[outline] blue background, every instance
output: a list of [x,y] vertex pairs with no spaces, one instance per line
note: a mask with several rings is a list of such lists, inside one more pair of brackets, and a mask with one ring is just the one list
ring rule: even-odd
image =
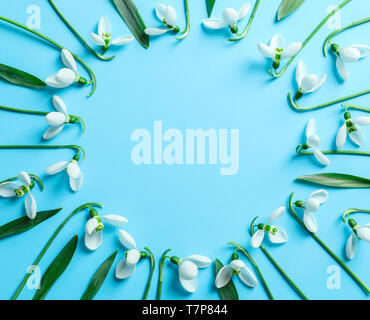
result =
[[[308,106],[367,89],[369,58],[349,66],[351,73],[350,80],[343,84],[337,77],[333,57],[324,58],[321,49],[323,40],[331,31],[325,25],[278,81],[272,81],[267,73],[269,62],[257,51],[257,42],[268,42],[275,33],[282,33],[289,42],[302,41],[325,16],[327,7],[340,2],[329,0],[307,2],[293,15],[279,23],[273,21],[281,0],[262,1],[248,36],[238,43],[228,43],[228,31],[208,31],[200,23],[207,16],[204,1],[190,1],[191,31],[186,40],[178,41],[170,34],[152,39],[149,50],[145,50],[136,41],[116,50],[117,57],[111,62],[103,62],[90,55],[58,18],[46,1],[34,0],[41,8],[41,31],[79,55],[93,68],[98,80],[97,92],[90,98],[85,98],[91,88],[70,87],[59,91],[51,89],[35,91],[0,82],[2,105],[48,111],[52,110],[51,95],[57,93],[63,98],[71,114],[80,115],[87,123],[86,135],[81,136],[77,125],[68,127],[49,144],[80,144],[87,150],[87,160],[80,162],[86,181],[78,193],[70,193],[66,174],[46,178],[45,169],[55,162],[70,159],[71,151],[0,151],[0,179],[7,179],[22,170],[41,175],[46,187],[42,194],[35,188],[33,192],[40,210],[65,207],[61,213],[33,230],[0,241],[2,260],[0,268],[0,299],[9,299],[31,264],[57,226],[73,209],[85,202],[97,201],[106,205],[101,214],[121,214],[130,220],[125,229],[134,236],[139,247],[149,246],[158,260],[164,249],[171,248],[174,255],[185,257],[191,254],[202,254],[228,263],[232,250],[225,242],[235,241],[248,247],[250,238],[246,230],[254,216],[259,215],[265,220],[275,208],[286,205],[290,191],[297,190],[297,199],[305,199],[316,187],[294,183],[296,176],[324,172],[341,172],[370,177],[367,157],[330,156],[331,166],[322,169],[311,157],[295,157],[295,147],[304,141],[303,133],[307,120],[315,116],[324,149],[334,147],[335,136],[344,116],[338,105],[311,113],[297,114],[288,107],[286,96],[289,90],[296,90],[294,72],[298,59],[304,59],[311,73],[327,72],[328,80],[318,92],[302,99],[302,104]],[[154,120],[162,120],[164,129],[240,129],[240,170],[236,176],[219,176],[219,166],[135,166],[129,157],[134,143],[129,140],[131,133],[138,128],[152,129]],[[287,229],[290,239],[284,246],[273,246],[266,241],[266,247],[301,289],[312,299],[366,299],[365,293],[341,270],[341,290],[327,289],[327,268],[335,263],[287,213],[278,224]],[[70,266],[48,294],[48,299],[79,299],[96,269],[115,249],[120,248],[114,267],[125,254],[119,242],[116,228],[107,227],[104,233],[104,242],[96,252],[90,253],[83,245],[84,228],[88,215],[83,211],[65,227],[39,265],[43,271],[68,240],[77,232],[80,237],[79,246]],[[62,67],[59,51],[1,21],[1,62],[23,69],[44,79]],[[344,247],[350,231],[340,220],[341,212],[350,207],[369,208],[369,190],[329,190],[329,199],[316,215],[319,222],[318,235],[344,260]],[[113,38],[130,32],[109,1],[64,1],[56,0],[56,4],[69,20],[90,43],[89,33],[95,30],[100,16],[107,15],[112,23]],[[0,144],[38,144],[47,125],[43,117],[16,114],[0,111]],[[180,286],[175,265],[166,264],[163,299],[219,299],[214,286],[214,266],[199,272],[199,286],[196,293],[188,294]],[[124,281],[115,280],[112,269],[96,299],[141,299],[147,278],[149,264],[141,262],[134,276]],[[260,250],[250,249],[277,299],[298,299]],[[370,284],[368,243],[360,243],[356,258],[348,264],[362,280]],[[342,33],[335,41],[343,46],[358,43],[368,44],[369,24]],[[367,16],[370,5],[362,1],[353,1],[342,12],[342,26]],[[4,224],[24,214],[23,201],[12,201],[0,200],[0,223]],[[30,2],[25,0],[10,1],[0,14],[25,24],[28,17],[26,10]],[[153,11],[156,1],[136,1],[147,26],[159,26]],[[241,299],[267,299],[262,286],[251,290],[235,279]],[[183,1],[167,0],[178,12],[178,25],[184,26]],[[220,16],[224,7],[231,6],[227,0],[217,0],[212,16]],[[155,298],[157,274],[156,270],[149,298]],[[30,299],[34,291],[25,288],[19,298]],[[355,99],[358,104],[368,107],[369,97]],[[360,224],[368,223],[368,215],[359,215],[357,219]],[[234,0],[232,6],[238,9],[244,1]],[[365,128],[365,135],[369,138],[370,130]],[[346,149],[355,147],[348,141]],[[362,149],[369,150],[368,142]],[[364,115],[354,111],[353,116]]]

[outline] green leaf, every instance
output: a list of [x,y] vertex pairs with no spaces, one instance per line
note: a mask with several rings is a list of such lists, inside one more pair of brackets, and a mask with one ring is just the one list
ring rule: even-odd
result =
[[113,263],[118,252],[118,250],[116,250],[113,254],[108,257],[98,269],[91,280],[86,290],[83,295],[82,294],[81,300],[92,300],[95,296],[101,287],[106,278],[107,275]]
[[[237,290],[232,280],[232,278],[229,283],[225,286],[217,289],[221,300],[239,300],[239,298]],[[216,275],[219,271],[223,266],[223,265],[220,260],[216,259],[215,260],[215,265]]]
[[370,188],[370,179],[368,179],[356,176],[337,173],[326,173],[322,174],[319,174],[303,176],[297,178],[298,181],[302,181],[321,185],[330,187],[343,188]]
[[16,85],[25,87],[30,88],[38,89],[46,86],[46,83],[34,76],[30,74],[15,68],[2,64],[0,64],[0,78],[1,78],[6,81]]
[[303,4],[305,0],[283,0],[279,8],[277,16],[277,20],[279,21],[281,20],[292,13],[297,9]]
[[131,31],[139,43],[145,48],[149,48],[149,36],[145,32],[146,27],[144,22],[136,6],[132,0],[112,0],[116,8],[125,22],[128,27]]
[[206,0],[206,4],[208,17],[211,17],[212,11],[216,0]]
[[24,232],[29,230],[35,227],[41,223],[57,214],[62,208],[46,211],[38,212],[34,220],[32,220],[25,216],[8,223],[0,227],[0,239]]
[[75,252],[77,246],[78,240],[78,235],[75,235],[65,246],[60,252],[50,265],[43,275],[40,284],[40,288],[36,290],[32,300],[43,300],[47,294],[54,284],[67,268]]

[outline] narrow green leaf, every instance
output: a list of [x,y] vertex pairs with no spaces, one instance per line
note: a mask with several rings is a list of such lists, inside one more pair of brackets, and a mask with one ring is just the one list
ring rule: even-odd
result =
[[281,20],[292,13],[297,9],[303,4],[305,0],[283,0],[279,8],[277,16],[277,20],[279,21]]
[[302,181],[321,185],[330,187],[343,188],[370,188],[370,179],[368,179],[356,176],[344,174],[336,173],[325,173],[323,174],[319,174],[303,176],[297,178],[298,181]]
[[111,0],[120,14],[122,18],[137,40],[144,48],[149,48],[149,36],[145,32],[146,27],[144,22],[133,0]]
[[75,252],[77,246],[78,240],[78,235],[75,235],[65,246],[60,252],[50,265],[43,275],[40,284],[40,288],[36,290],[32,300],[43,300],[54,284],[60,276],[61,276],[68,266]]
[[[239,300],[239,298],[237,290],[232,280],[230,280],[230,282],[225,286],[221,288],[217,289],[221,300]],[[216,275],[219,271],[223,266],[223,265],[220,260],[216,259],[215,260],[215,265]]]
[[6,81],[19,86],[36,89],[42,88],[46,86],[46,83],[34,76],[21,70],[2,64],[0,64],[0,78],[1,78]]
[[41,223],[57,214],[57,213],[63,209],[62,208],[51,210],[46,211],[38,212],[34,220],[32,220],[25,216],[8,223],[0,227],[0,239],[24,232],[29,230],[35,227]]
[[211,17],[212,11],[215,4],[215,1],[217,0],[206,0],[207,13],[209,18]]
[[118,250],[116,250],[113,254],[108,257],[98,269],[91,280],[86,290],[82,296],[80,300],[92,300],[95,296],[101,287],[106,278],[107,275],[113,263],[118,252]]

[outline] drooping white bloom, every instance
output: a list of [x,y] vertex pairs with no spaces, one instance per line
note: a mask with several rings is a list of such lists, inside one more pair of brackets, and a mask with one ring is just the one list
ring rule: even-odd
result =
[[337,70],[339,74],[343,80],[347,80],[349,77],[349,72],[345,64],[346,63],[351,63],[356,62],[362,58],[367,57],[370,53],[370,47],[366,45],[351,45],[347,47],[343,48],[335,44],[334,43],[331,47],[334,52],[336,53],[337,57],[336,64]]
[[326,80],[327,76],[326,74],[308,74],[307,71],[306,67],[303,61],[299,61],[296,71],[296,80],[298,84],[298,92],[302,94],[312,93],[313,92],[320,88]]
[[95,44],[99,46],[102,46],[104,51],[106,51],[110,45],[115,45],[119,46],[124,45],[134,40],[134,37],[133,37],[129,35],[124,35],[114,39],[113,41],[111,38],[111,24],[108,18],[109,17],[103,16],[100,20],[98,26],[98,34],[92,33],[91,34],[92,39]]
[[213,18],[211,18],[203,20],[203,24],[208,28],[213,29],[221,29],[227,27],[231,29],[229,30],[233,33],[237,33],[238,31],[237,23],[244,18],[248,13],[250,9],[250,3],[246,3],[238,11],[232,8],[228,8],[224,9],[223,14],[221,19]]
[[269,45],[262,43],[258,43],[258,49],[264,56],[273,60],[273,66],[276,70],[279,66],[281,60],[287,59],[295,55],[301,50],[302,46],[302,42],[296,42],[291,44],[284,48],[285,38],[277,33],[272,39]]
[[61,69],[55,74],[48,77],[45,82],[51,87],[60,88],[64,88],[69,86],[75,83],[79,83],[84,84],[88,81],[78,75],[76,62],[72,54],[66,49],[62,49],[61,54],[62,61],[66,68]]
[[69,161],[62,161],[55,164],[49,167],[46,171],[47,174],[52,175],[58,174],[64,170],[66,171],[69,177],[70,185],[71,189],[76,192],[77,191],[81,188],[83,181],[83,175],[78,164],[76,160],[73,160]]
[[319,208],[323,203],[327,201],[328,197],[328,193],[326,190],[320,189],[310,194],[310,195],[307,200],[303,201],[299,206],[301,206],[302,207],[304,211],[304,215],[303,220],[306,227],[308,231],[312,233],[316,233],[318,229],[318,226],[317,221],[313,213],[317,212]]
[[124,230],[120,229],[119,232],[119,239],[121,243],[124,247],[128,249],[125,254],[125,256],[118,264],[116,268],[115,275],[118,279],[125,279],[129,277],[134,273],[136,269],[136,265],[139,261],[141,257],[141,252],[137,249],[135,241],[129,233]]
[[156,14],[157,18],[161,21],[165,28],[147,28],[145,29],[145,33],[151,36],[154,36],[161,35],[169,31],[178,32],[180,31],[179,27],[176,24],[177,17],[175,9],[171,6],[167,6],[163,4],[158,3],[156,6]]
[[268,220],[268,225],[261,224],[257,225],[259,230],[254,233],[251,239],[250,243],[252,247],[256,248],[260,247],[261,244],[264,238],[265,233],[267,233],[269,238],[272,243],[282,244],[288,241],[288,236],[286,232],[282,227],[269,225],[270,223],[274,221],[283,215],[286,209],[285,207],[280,207],[273,212],[270,216]]
[[45,132],[43,136],[44,139],[47,140],[51,139],[57,135],[63,130],[64,126],[70,122],[70,117],[67,112],[66,106],[63,101],[59,96],[55,95],[54,95],[52,99],[52,101],[54,108],[58,111],[56,112],[51,112],[46,115],[46,120],[47,122],[50,126]]
[[345,122],[340,128],[337,134],[336,140],[336,144],[338,149],[342,148],[345,143],[347,139],[347,133],[352,141],[358,146],[362,146],[364,142],[364,136],[360,126],[366,126],[370,125],[370,117],[359,117],[352,119],[350,112],[345,112],[344,116]]
[[101,244],[103,240],[103,232],[104,226],[103,222],[116,226],[121,226],[125,225],[128,221],[127,219],[121,216],[115,215],[106,215],[102,217],[98,216],[95,216],[89,219],[86,224],[85,229],[85,244],[87,248],[93,251],[97,249]]
[[195,292],[197,288],[198,282],[197,277],[199,268],[207,268],[213,261],[207,257],[200,255],[191,255],[184,259],[180,259],[177,264],[178,268],[179,275],[179,279],[182,286],[185,290],[191,293]]
[[25,203],[25,207],[27,216],[31,219],[35,219],[37,212],[37,205],[35,200],[31,193],[31,188],[32,190],[33,184],[31,178],[26,172],[20,172],[17,176],[18,180],[24,184],[22,185],[15,182],[7,182],[0,184],[0,197],[15,197],[20,198],[26,195]]
[[349,219],[349,224],[352,229],[352,232],[346,243],[346,254],[348,258],[349,259],[353,259],[355,256],[357,249],[357,244],[358,240],[362,240],[368,242],[370,242],[370,224],[365,225],[363,226],[359,226],[353,219]]
[[328,158],[318,149],[321,143],[320,137],[316,134],[316,128],[315,119],[313,118],[311,119],[310,119],[307,125],[305,133],[307,138],[307,141],[305,145],[306,149],[311,148],[313,151],[315,157],[319,162],[325,166],[329,165],[330,162]]
[[223,266],[216,275],[215,284],[217,288],[221,288],[227,285],[231,280],[233,275],[237,275],[243,283],[250,287],[256,287],[258,283],[256,276],[254,274],[246,265],[242,260],[237,259],[232,261],[229,265]]

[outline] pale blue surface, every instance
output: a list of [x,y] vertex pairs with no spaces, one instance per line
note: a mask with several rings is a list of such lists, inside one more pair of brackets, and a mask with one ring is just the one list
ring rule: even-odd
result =
[[[69,159],[71,151],[0,151],[0,180],[13,176],[22,170],[38,174],[45,180],[45,192],[33,191],[40,210],[63,206],[64,210],[54,218],[29,232],[0,241],[2,260],[0,271],[0,299],[9,299],[26,271],[59,223],[76,207],[85,202],[97,201],[106,205],[102,214],[117,213],[129,218],[129,223],[125,229],[133,235],[140,247],[150,246],[158,260],[164,249],[173,248],[173,254],[183,257],[197,253],[228,262],[233,250],[225,245],[228,240],[246,245],[250,242],[247,228],[252,218],[258,214],[266,219],[275,208],[285,205],[290,191],[297,190],[297,199],[303,199],[316,188],[292,182],[299,175],[324,172],[343,172],[369,177],[369,159],[349,156],[332,156],[330,168],[322,169],[311,158],[296,158],[294,149],[302,140],[306,122],[314,115],[324,148],[331,148],[342,118],[339,105],[311,113],[296,114],[287,106],[286,93],[295,89],[294,70],[299,59],[305,60],[311,73],[328,72],[328,80],[322,89],[301,101],[306,106],[367,89],[369,59],[350,65],[351,78],[344,84],[337,80],[332,57],[324,58],[321,51],[322,42],[330,30],[325,26],[309,44],[283,77],[273,82],[267,74],[267,64],[256,48],[256,42],[268,42],[275,33],[283,33],[288,42],[301,41],[323,17],[328,6],[340,2],[331,0],[308,2],[292,16],[276,25],[273,18],[281,0],[262,0],[248,38],[238,43],[228,43],[226,32],[209,32],[199,24],[206,16],[204,1],[190,1],[192,28],[189,37],[180,43],[170,34],[153,39],[149,50],[144,50],[136,41],[117,51],[117,58],[111,62],[101,62],[89,54],[56,16],[46,1],[34,0],[32,4],[41,5],[42,32],[79,54],[95,71],[98,81],[97,92],[86,100],[90,88],[36,91],[20,88],[1,82],[1,105],[51,111],[51,95],[57,93],[63,98],[72,114],[80,115],[87,123],[87,133],[81,137],[78,126],[69,127],[50,144],[81,144],[88,153],[81,166],[85,176],[85,184],[76,195],[69,191],[66,176],[45,177],[44,170],[55,162]],[[219,166],[135,166],[130,159],[131,147],[130,135],[137,127],[152,130],[154,120],[162,120],[165,128],[240,129],[240,171],[236,176],[219,176]],[[297,224],[290,216],[286,215],[279,223],[289,232],[290,241],[279,248],[266,243],[267,248],[300,288],[312,299],[366,299],[365,295],[342,270],[341,290],[327,290],[327,268],[335,263]],[[43,271],[67,241],[77,232],[80,237],[78,249],[70,266],[49,293],[48,299],[79,299],[98,266],[116,249],[120,249],[114,268],[124,253],[115,229],[107,226],[103,245],[95,253],[88,253],[82,242],[87,214],[81,212],[63,230],[40,264]],[[61,67],[59,52],[27,34],[1,22],[1,62],[24,69],[44,79]],[[369,190],[329,190],[329,200],[317,215],[319,223],[319,235],[342,259],[349,230],[339,219],[341,212],[350,207],[370,208]],[[87,40],[102,15],[106,15],[112,20],[113,36],[128,33],[127,28],[109,1],[73,1],[73,5],[65,1],[55,0],[60,9]],[[1,111],[1,144],[37,144],[47,125],[42,117],[14,114]],[[214,273],[212,267],[199,273],[199,288],[195,294],[187,294],[180,286],[174,266],[167,264],[163,292],[163,299],[217,299],[218,295],[213,285]],[[147,279],[148,262],[140,264],[134,276],[126,281],[117,281],[111,271],[96,299],[140,299]],[[294,299],[298,298],[260,251],[250,249],[277,299]],[[369,243],[360,243],[356,258],[348,264],[366,283],[370,284],[369,261]],[[354,1],[342,11],[342,25],[367,16],[370,5],[364,1]],[[0,200],[1,224],[23,215],[23,201]],[[23,23],[27,20],[26,8],[31,2],[20,0],[7,3],[1,14]],[[370,26],[365,25],[340,35],[336,40],[340,44],[367,43]],[[136,1],[148,26],[160,26],[152,13],[156,1]],[[235,280],[242,299],[267,299],[261,284],[252,291]],[[180,27],[184,25],[182,1],[167,0],[177,9]],[[217,0],[213,16],[219,16],[229,1]],[[34,292],[25,288],[20,298],[29,299]],[[155,298],[157,269],[149,297]],[[369,106],[367,96],[355,100],[358,104]],[[369,217],[359,215],[358,222],[369,223]],[[244,1],[236,0],[232,5],[239,8]],[[369,139],[370,132],[367,128],[364,132]],[[346,149],[354,147],[348,142]],[[369,150],[369,143],[362,149]]]

